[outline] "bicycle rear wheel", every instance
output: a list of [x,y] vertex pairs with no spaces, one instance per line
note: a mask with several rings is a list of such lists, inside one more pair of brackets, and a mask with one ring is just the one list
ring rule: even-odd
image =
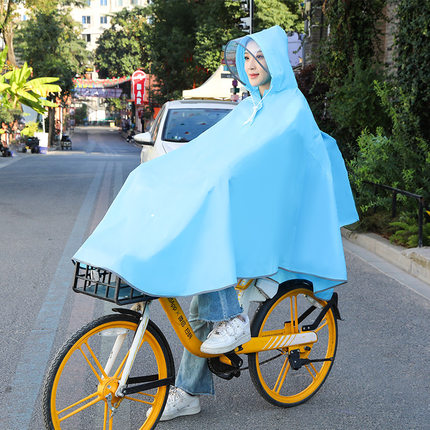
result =
[[[147,430],[155,428],[166,403],[169,385],[165,385],[119,398],[114,396],[139,320],[135,316],[124,314],[113,314],[96,319],[79,330],[70,338],[58,352],[51,364],[45,379],[43,391],[43,411],[46,428],[50,430],[60,430],[132,429]],[[170,348],[164,336],[156,325],[150,320],[138,352],[129,378],[146,376],[150,381],[174,376],[174,365]],[[146,413],[151,406],[152,410],[147,418]],[[116,357],[115,361],[109,360],[112,355]]]
[[[325,381],[333,365],[337,346],[337,321],[332,309],[330,308],[319,325],[314,331],[317,335],[317,342],[302,347],[300,353],[297,347],[286,347],[255,353],[249,355],[249,367],[251,378],[259,394],[270,403],[282,407],[291,407],[303,403],[315,394]],[[272,334],[276,331],[280,334],[292,334],[302,332],[302,327],[313,323],[326,302],[315,297],[310,286],[305,282],[298,281],[291,285],[281,285],[277,294],[272,298],[263,303],[257,310],[251,325],[251,333],[253,337]],[[294,356],[300,360],[308,359],[312,361],[301,361],[299,366],[292,360]]]

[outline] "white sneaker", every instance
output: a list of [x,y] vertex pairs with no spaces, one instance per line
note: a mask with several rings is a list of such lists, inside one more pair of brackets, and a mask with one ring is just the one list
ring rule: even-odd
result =
[[[166,421],[171,420],[177,417],[182,416],[197,414],[201,411],[199,396],[193,396],[189,394],[183,390],[179,388],[172,386],[170,389],[168,397],[162,416],[160,417],[160,421]],[[147,417],[149,416],[152,411],[151,407],[146,413]]]
[[235,317],[228,321],[216,322],[213,329],[209,334],[205,342],[203,342],[200,348],[202,352],[210,354],[218,354],[228,352],[233,350],[238,346],[247,342],[251,339],[249,319],[247,315]]

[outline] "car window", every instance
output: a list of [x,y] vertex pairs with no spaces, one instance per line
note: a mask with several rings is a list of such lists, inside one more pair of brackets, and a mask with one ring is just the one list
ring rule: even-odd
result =
[[172,109],[168,111],[162,135],[162,140],[174,142],[188,142],[198,136],[220,120],[229,113],[232,109],[199,108],[191,108],[187,109]]
[[152,141],[155,142],[158,134],[161,121],[165,108],[163,107],[158,114],[151,130]]

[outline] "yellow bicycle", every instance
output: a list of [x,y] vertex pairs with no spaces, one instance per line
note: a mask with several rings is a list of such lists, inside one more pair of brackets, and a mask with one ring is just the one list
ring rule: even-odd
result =
[[[115,429],[132,428],[147,430],[155,428],[163,411],[167,399],[169,386],[174,384],[175,370],[171,350],[165,336],[148,315],[152,300],[159,300],[182,345],[193,354],[207,358],[210,371],[226,380],[239,376],[243,370],[249,370],[252,381],[260,395],[269,402],[279,407],[291,407],[303,403],[316,393],[326,379],[334,363],[337,344],[337,321],[340,317],[335,292],[330,302],[314,297],[311,282],[304,280],[293,280],[279,285],[268,278],[240,280],[236,287],[241,305],[247,312],[252,301],[258,304],[251,323],[251,340],[228,353],[215,356],[200,352],[201,342],[195,335],[176,298],[152,297],[138,292],[108,271],[77,263],[73,290],[121,305],[133,304],[132,308],[113,308],[114,313],[94,320],[77,331],[56,354],[45,377],[43,392],[43,412],[46,429]],[[248,355],[248,366],[244,368],[243,354]]]

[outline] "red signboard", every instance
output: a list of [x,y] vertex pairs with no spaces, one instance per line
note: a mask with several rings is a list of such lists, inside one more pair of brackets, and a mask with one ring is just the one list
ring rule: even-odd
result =
[[138,70],[133,73],[132,78],[132,88],[134,101],[136,105],[142,105],[143,103],[145,92],[145,83],[146,75],[143,71],[139,70]]

